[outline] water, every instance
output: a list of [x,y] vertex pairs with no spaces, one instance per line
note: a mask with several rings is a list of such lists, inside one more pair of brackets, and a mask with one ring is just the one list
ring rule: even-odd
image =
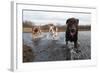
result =
[[[30,46],[30,44],[32,44],[33,40],[32,42],[32,34],[30,33],[23,33],[23,35],[24,43]],[[43,41],[43,43],[40,44],[44,44],[51,40],[53,40],[53,37],[48,34],[50,33],[42,33],[43,37],[39,39],[41,40],[42,40],[42,41],[38,41],[41,42]],[[65,42],[65,38],[63,37],[65,37],[65,33],[63,32],[61,32],[57,35],[59,36],[57,40],[56,41],[61,43],[62,41],[62,43]],[[32,45],[31,45],[31,46],[32,46]]]
[[[42,33],[43,36],[40,38],[38,38],[34,40],[32,38],[32,34],[30,33],[23,33],[23,38],[24,42],[23,43],[31,47],[32,47],[32,51],[33,49],[35,56],[36,54],[34,62],[35,61],[48,61],[61,60],[65,60],[66,58],[65,45],[66,47],[65,42],[65,32],[59,32],[58,37],[56,40],[53,40],[52,36],[48,33]],[[79,36],[79,41],[81,45],[80,50],[81,48],[83,52],[81,53],[86,55],[84,56],[86,57],[82,57],[82,59],[89,59],[91,57],[91,53],[90,50],[91,52],[90,39],[90,35],[91,35],[90,31],[87,31],[83,32],[79,32],[78,38]]]

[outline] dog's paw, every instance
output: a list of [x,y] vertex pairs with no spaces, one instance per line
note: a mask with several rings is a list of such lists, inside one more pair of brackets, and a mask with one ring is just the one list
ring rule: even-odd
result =
[[75,53],[80,53],[82,51],[78,49],[74,50],[77,52]]

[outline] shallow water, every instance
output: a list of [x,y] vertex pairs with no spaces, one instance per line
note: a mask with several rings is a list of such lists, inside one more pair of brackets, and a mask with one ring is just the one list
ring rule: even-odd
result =
[[[33,51],[34,51],[35,57],[34,61],[50,61],[61,60],[65,60],[66,58],[66,54],[65,50],[66,52],[65,45],[66,47],[65,42],[65,33],[63,32],[59,32],[57,39],[58,40],[53,40],[52,36],[48,33],[42,33],[43,37],[33,40],[32,38],[32,34],[30,33],[23,33],[23,41],[24,39],[23,43],[31,47],[32,47]],[[91,48],[90,43],[91,43],[90,39],[91,39],[90,35],[91,35],[90,31],[83,31],[79,32],[79,36],[78,34],[80,44],[80,48],[82,51],[80,58],[81,59],[89,59],[91,58],[90,54],[91,56]]]

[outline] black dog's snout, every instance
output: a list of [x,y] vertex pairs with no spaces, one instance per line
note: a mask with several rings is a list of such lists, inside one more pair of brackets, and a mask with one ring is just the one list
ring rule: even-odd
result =
[[73,33],[74,31],[75,33],[75,29],[74,29],[69,30]]

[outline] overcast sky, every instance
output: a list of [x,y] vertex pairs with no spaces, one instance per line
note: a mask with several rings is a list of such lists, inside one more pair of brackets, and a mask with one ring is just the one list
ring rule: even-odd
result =
[[52,12],[38,11],[30,11],[26,10],[28,11],[23,11],[23,21],[30,21],[38,25],[39,24],[44,25],[42,24],[52,23],[57,24],[58,23],[62,25],[65,25],[67,19],[73,17],[80,19],[79,20],[79,25],[90,25],[91,23],[91,14],[81,13],[75,13],[61,12]]

